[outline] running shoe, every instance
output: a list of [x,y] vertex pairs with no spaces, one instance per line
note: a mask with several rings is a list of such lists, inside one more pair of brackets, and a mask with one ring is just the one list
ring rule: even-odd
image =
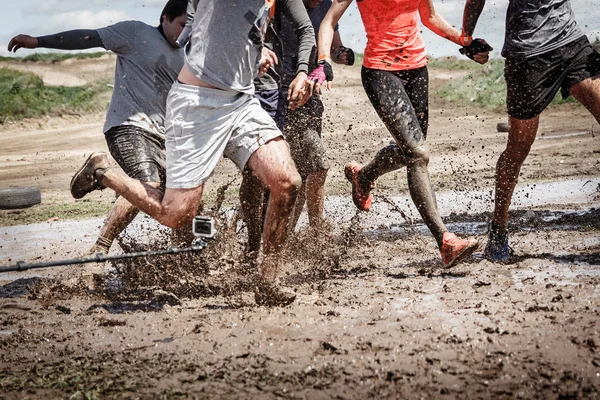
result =
[[296,298],[296,294],[287,290],[279,288],[277,284],[272,282],[268,282],[262,279],[255,287],[255,301],[257,305],[272,307],[280,306],[281,307],[291,304]]
[[508,232],[505,230],[496,230],[490,229],[488,242],[484,251],[484,257],[491,262],[507,264],[511,262],[513,258],[513,251],[508,242]]
[[89,193],[95,190],[100,190],[105,188],[96,178],[95,174],[98,169],[105,169],[109,167],[107,156],[105,152],[96,152],[91,154],[80,169],[76,173],[71,180],[70,187],[72,196],[76,199],[82,198]]
[[344,170],[347,180],[352,183],[352,198],[355,205],[359,210],[365,211],[369,211],[371,207],[373,198],[371,191],[374,187],[374,183],[370,183],[369,188],[365,189],[360,183],[358,179],[358,174],[363,167],[362,165],[355,161],[351,161],[346,165]]
[[449,232],[445,232],[443,236],[442,246],[440,250],[444,267],[447,268],[451,267],[462,261],[468,257],[478,248],[479,244],[478,240],[474,238],[464,239],[458,237],[453,233]]

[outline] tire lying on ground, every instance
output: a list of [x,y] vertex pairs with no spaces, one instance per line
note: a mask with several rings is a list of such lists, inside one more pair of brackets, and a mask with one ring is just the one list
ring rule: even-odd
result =
[[41,193],[39,187],[15,187],[11,188],[0,188],[0,209],[16,209],[29,207],[41,203]]
[[497,132],[508,132],[509,130],[508,122],[501,122],[497,124]]

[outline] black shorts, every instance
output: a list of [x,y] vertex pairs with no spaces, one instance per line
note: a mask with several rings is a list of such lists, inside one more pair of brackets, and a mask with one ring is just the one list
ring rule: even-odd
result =
[[569,90],[571,86],[586,79],[600,74],[600,55],[592,49],[587,37],[583,37],[559,48],[534,57],[524,58],[506,58],[504,74],[507,86],[507,112],[512,117],[523,120],[530,119],[540,114],[551,102],[560,89],[563,98],[569,97]]
[[303,106],[295,110],[287,109],[285,115],[285,124],[283,132],[285,140],[289,144],[291,156],[295,163],[298,171],[302,178],[305,178],[311,174],[329,169],[329,165],[324,144],[322,138],[322,120],[324,111],[324,107],[322,101],[318,95],[313,95]]
[[165,147],[164,140],[156,135],[140,127],[129,125],[120,125],[109,129],[105,134],[106,141],[111,155],[127,175],[143,182],[159,182],[164,185],[165,179]]

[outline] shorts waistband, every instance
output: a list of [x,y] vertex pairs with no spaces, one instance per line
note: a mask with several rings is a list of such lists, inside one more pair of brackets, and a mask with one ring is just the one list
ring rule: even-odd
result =
[[216,88],[211,88],[205,87],[186,84],[181,82],[177,80],[173,84],[173,88],[175,88],[178,92],[182,92],[194,95],[198,95],[204,97],[208,97],[217,99],[222,100],[230,100],[238,98],[242,96],[250,96],[250,95],[243,93],[235,91],[228,91]]

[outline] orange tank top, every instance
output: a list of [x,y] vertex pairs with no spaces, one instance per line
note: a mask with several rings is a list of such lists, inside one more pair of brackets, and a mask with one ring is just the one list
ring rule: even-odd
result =
[[363,67],[382,70],[406,70],[419,68],[427,65],[425,47],[420,35],[420,26],[418,8],[420,0],[356,0],[365,29],[367,38],[367,43],[364,55]]

